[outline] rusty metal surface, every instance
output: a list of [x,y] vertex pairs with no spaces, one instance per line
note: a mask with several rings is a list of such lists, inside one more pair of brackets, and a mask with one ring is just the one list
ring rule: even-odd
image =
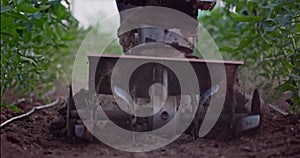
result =
[[[143,65],[135,70],[131,77],[135,79],[135,85],[143,85],[137,89],[136,94],[140,97],[147,97],[149,87],[153,84],[152,80],[152,72],[153,68],[160,64],[156,62],[170,62],[177,65],[179,67],[184,64],[190,63],[194,69],[198,79],[201,93],[205,91],[211,87],[210,78],[210,74],[208,68],[208,63],[212,67],[215,75],[219,75],[218,73],[225,65],[226,76],[217,76],[220,82],[226,77],[227,79],[227,85],[231,94],[233,94],[233,85],[235,81],[235,78],[237,67],[244,63],[241,61],[234,61],[212,60],[193,59],[171,58],[150,57],[144,56],[133,56],[127,55],[122,57],[122,59],[129,63],[138,60],[146,61],[148,64]],[[89,88],[95,89],[97,93],[101,94],[105,94],[112,95],[111,80],[112,70],[120,58],[120,56],[114,55],[102,55],[88,54],[89,61],[89,65],[98,65],[95,67],[90,67],[89,78]],[[195,93],[200,93],[198,92],[181,92],[179,82],[175,74],[170,69],[168,72],[170,76],[168,80],[169,85],[168,92],[169,95],[181,95]],[[129,86],[131,90],[133,87],[133,83],[129,82]],[[126,69],[126,67],[120,68],[118,66],[118,69]],[[190,86],[194,86],[192,82]],[[122,70],[118,71],[122,73]],[[231,103],[231,100],[227,101]]]

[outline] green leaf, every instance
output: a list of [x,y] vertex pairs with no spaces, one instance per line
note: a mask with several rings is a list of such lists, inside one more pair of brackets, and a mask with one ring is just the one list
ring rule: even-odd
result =
[[63,37],[62,40],[67,41],[73,40],[77,38],[75,36],[71,36],[67,35]]
[[7,16],[11,17],[17,20],[20,20],[21,19],[25,21],[29,21],[29,19],[24,15],[19,13],[13,12],[12,12],[7,15]]
[[291,23],[293,19],[293,15],[292,14],[289,14],[285,15],[277,15],[276,18],[278,22],[281,26],[286,27]]
[[238,50],[242,49],[246,47],[251,43],[253,42],[254,38],[252,37],[246,37],[242,39],[239,44],[237,50]]
[[290,83],[291,82],[287,81],[286,82],[282,84],[277,87],[276,86],[276,90],[283,91],[283,92],[287,91],[291,91],[295,89]]
[[39,11],[40,10],[36,8],[29,4],[25,3],[22,3],[17,5],[17,10],[25,13],[34,13]]
[[45,10],[51,7],[51,5],[42,5],[38,7],[40,8],[39,9],[41,10]]
[[13,25],[14,19],[10,17],[2,16],[1,14],[1,32],[3,28],[8,27]]
[[27,57],[21,56],[21,60],[22,58],[23,60],[32,64],[36,66],[37,64],[34,60]]
[[17,113],[22,113],[23,111],[23,110],[14,105],[7,105],[6,107],[11,110]]
[[241,22],[259,22],[263,20],[263,17],[259,16],[247,16],[233,13],[231,15],[234,20]]
[[234,50],[230,47],[226,46],[219,48],[219,51],[223,52],[221,51],[226,52],[230,52]]

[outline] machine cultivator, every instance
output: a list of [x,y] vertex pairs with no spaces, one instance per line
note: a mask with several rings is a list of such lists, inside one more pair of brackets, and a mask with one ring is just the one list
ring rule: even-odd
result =
[[[92,90],[93,94],[85,93],[86,98],[82,98],[83,95],[73,94],[71,88],[67,108],[67,137],[70,143],[79,139],[92,141],[94,139],[92,135],[82,120],[90,117],[94,120],[93,125],[96,121],[105,122],[107,118],[98,113],[96,108],[89,111],[84,108],[88,102],[84,100],[92,100],[93,97],[102,95],[108,97],[114,95],[118,96],[129,108],[135,107],[132,111],[138,109],[134,106],[145,106],[151,111],[155,113],[154,115],[142,117],[127,113],[114,104],[102,106],[107,117],[115,124],[124,129],[137,132],[145,132],[155,130],[161,128],[173,119],[178,111],[180,103],[188,104],[184,110],[180,111],[180,117],[175,124],[186,124],[190,118],[192,120],[185,132],[186,133],[192,135],[194,139],[198,138],[201,125],[206,116],[211,113],[210,104],[212,96],[220,97],[224,97],[224,102],[216,123],[210,131],[208,135],[214,136],[219,132],[225,132],[235,135],[244,131],[258,127],[260,123],[260,98],[257,90],[254,91],[251,106],[251,111],[247,112],[243,109],[245,103],[236,98],[235,86],[236,84],[236,74],[238,66],[244,63],[240,61],[207,60],[201,59],[194,55],[194,47],[195,35],[181,35],[170,30],[163,29],[149,26],[151,27],[135,29],[119,35],[120,43],[123,48],[125,56],[107,55],[88,54],[89,66],[89,90]],[[196,20],[198,15],[198,10],[210,10],[214,8],[217,0],[116,0],[117,5],[120,12],[131,8],[149,6],[155,6],[171,8],[186,14]],[[112,75],[116,68],[120,59],[125,63],[144,63],[132,72],[129,80],[129,91],[124,91],[122,86],[112,86],[113,82],[117,84],[123,82],[123,77],[116,78]],[[168,65],[175,65],[183,68],[185,63],[189,63],[195,73],[197,84],[189,83],[187,87],[182,87],[180,80],[174,71],[160,63],[168,63]],[[176,49],[181,55],[173,56],[159,52],[146,54],[152,49],[147,47],[149,51],[143,51],[143,53],[132,53],[135,48],[149,43],[160,43]],[[117,73],[121,76],[125,74],[127,67],[122,67],[118,66]],[[156,99],[157,95],[163,96],[163,91],[165,91],[164,102],[163,107],[157,106],[161,103],[161,99]],[[226,84],[226,89],[220,93],[220,85]],[[157,82],[165,88],[151,86]],[[212,77],[217,78],[214,83],[210,82]],[[198,86],[199,91],[193,91],[196,84]],[[210,69],[214,69],[214,75],[211,76]],[[221,73],[221,68],[225,69],[225,73]],[[74,101],[75,99],[82,100],[82,102]],[[127,18],[121,16],[121,21]],[[173,126],[176,132],[176,125]],[[161,38],[167,36],[171,38]],[[135,52],[140,50],[136,48]]]

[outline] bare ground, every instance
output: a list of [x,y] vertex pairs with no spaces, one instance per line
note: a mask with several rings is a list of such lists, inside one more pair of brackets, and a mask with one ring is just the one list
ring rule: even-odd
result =
[[[63,157],[67,158],[80,157],[86,157],[90,158],[99,157],[140,157],[144,158],[151,157],[155,158],[160,157],[249,157],[300,157],[300,115],[298,114],[284,116],[274,111],[264,107],[262,123],[259,129],[254,131],[250,131],[238,137],[230,139],[215,139],[201,138],[193,142],[191,137],[187,135],[182,136],[174,142],[163,148],[154,151],[143,153],[130,153],[111,148],[102,143],[90,143],[68,144],[63,136],[58,136],[53,129],[53,123],[62,118],[57,111],[61,107],[53,107],[48,109],[42,110],[35,113],[29,117],[16,121],[1,129],[1,158],[16,158],[22,157],[26,158],[37,157]],[[4,108],[1,112],[1,122],[18,115]],[[34,106],[41,104],[37,101],[32,103],[24,102],[17,106],[26,110],[23,111],[28,111]],[[283,102],[279,102],[275,104],[283,104]]]

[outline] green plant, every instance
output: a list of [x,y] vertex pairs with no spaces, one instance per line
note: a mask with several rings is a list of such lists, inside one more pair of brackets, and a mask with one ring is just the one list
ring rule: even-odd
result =
[[[269,98],[275,98],[284,92],[289,91],[292,93],[292,103],[290,107],[291,111],[296,111],[300,112],[300,30],[300,5],[299,0],[253,0],[249,1],[239,0],[224,0],[226,7],[221,7],[215,10],[209,15],[201,19],[202,22],[213,36],[220,47],[220,51],[229,54],[234,58],[246,61],[246,66],[253,68],[252,79],[257,80],[262,79],[258,87],[261,88],[263,87]],[[270,93],[269,89],[275,86],[275,93]]]
[[52,82],[63,70],[63,63],[66,58],[70,57],[72,48],[68,46],[74,46],[71,41],[75,40],[80,31],[77,20],[72,17],[67,0],[63,1],[67,5],[63,6],[61,0],[1,0],[1,99],[1,108],[21,97],[33,95],[38,93],[40,89],[46,90],[52,87]]

